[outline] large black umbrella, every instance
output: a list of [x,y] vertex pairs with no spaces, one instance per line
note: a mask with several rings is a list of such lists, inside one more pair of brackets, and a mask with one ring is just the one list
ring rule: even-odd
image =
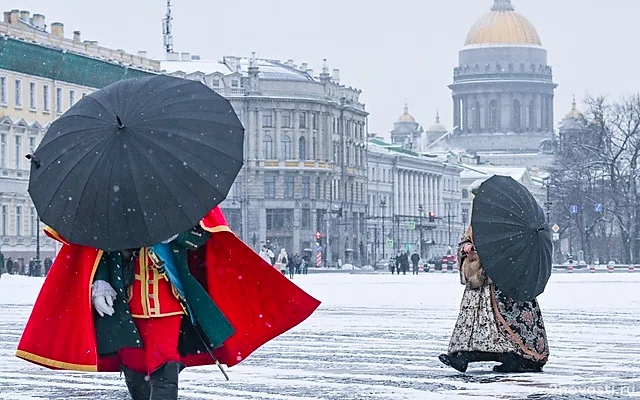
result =
[[196,225],[205,214],[224,200],[242,165],[244,130],[229,101],[201,83],[163,75],[117,82],[84,97],[51,125],[32,157],[29,191],[41,219],[69,241],[109,251],[152,245]]
[[517,300],[533,300],[543,292],[551,273],[552,263],[552,245],[549,228],[542,209],[527,188],[510,177],[495,175],[481,184],[473,201],[473,208],[471,221],[474,243],[483,266],[487,274],[501,291]]

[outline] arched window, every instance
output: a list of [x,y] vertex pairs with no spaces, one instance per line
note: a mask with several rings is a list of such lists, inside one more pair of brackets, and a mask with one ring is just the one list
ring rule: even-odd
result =
[[488,127],[490,132],[497,132],[498,130],[498,109],[497,100],[492,100],[489,104],[488,123]]
[[317,160],[317,150],[316,137],[312,138],[312,158],[313,160]]
[[536,131],[537,129],[536,114],[535,109],[535,105],[533,100],[532,99],[529,103],[529,111],[528,109],[529,115],[528,122],[529,130],[532,131]]
[[282,144],[282,154],[281,152],[282,159],[287,160],[291,160],[292,158],[291,139],[288,135],[284,135],[281,140]]
[[299,160],[306,160],[307,158],[306,144],[306,140],[303,136],[299,138],[298,148],[298,152]]
[[522,127],[521,122],[521,104],[519,100],[514,100],[513,104],[512,119],[512,127],[513,131],[518,132],[520,132]]
[[481,128],[481,109],[479,101],[476,101],[474,107],[474,114],[473,112],[474,117],[473,126],[473,130],[476,132],[480,132]]
[[263,145],[264,159],[274,159],[274,155],[273,140],[270,135],[265,135],[263,141]]

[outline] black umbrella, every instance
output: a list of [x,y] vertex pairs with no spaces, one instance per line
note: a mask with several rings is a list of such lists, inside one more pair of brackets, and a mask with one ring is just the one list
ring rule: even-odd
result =
[[542,209],[527,188],[510,177],[495,175],[481,184],[473,201],[473,208],[471,221],[474,243],[483,266],[487,274],[501,291],[517,300],[533,300],[543,292],[551,273],[552,263],[552,245],[549,228]]
[[163,75],[117,82],[84,97],[51,125],[34,154],[29,156],[32,161],[29,191],[41,219],[70,242],[110,251],[152,245],[196,225],[205,214],[224,200],[242,165],[244,130],[229,101],[201,83]]

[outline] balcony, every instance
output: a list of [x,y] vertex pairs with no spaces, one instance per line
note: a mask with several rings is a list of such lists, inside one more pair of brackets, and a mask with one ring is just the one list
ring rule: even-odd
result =
[[259,168],[273,169],[302,170],[312,170],[331,171],[333,167],[332,163],[316,161],[309,161],[285,160],[287,161],[279,160],[265,160],[263,161],[255,161],[255,166]]

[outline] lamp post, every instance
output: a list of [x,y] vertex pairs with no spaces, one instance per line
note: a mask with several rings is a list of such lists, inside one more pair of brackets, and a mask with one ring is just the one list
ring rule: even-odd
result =
[[420,218],[419,219],[419,233],[420,239],[419,237],[420,242],[420,246],[419,247],[420,251],[420,255],[421,259],[424,255],[423,248],[423,220],[424,208],[422,204],[419,204],[418,209]]
[[385,228],[384,224],[385,218],[386,202],[386,198],[385,200],[384,198],[380,200],[380,206],[382,210],[382,233],[381,237],[382,245],[382,255],[383,261],[385,258],[385,248],[386,244],[385,233]]

